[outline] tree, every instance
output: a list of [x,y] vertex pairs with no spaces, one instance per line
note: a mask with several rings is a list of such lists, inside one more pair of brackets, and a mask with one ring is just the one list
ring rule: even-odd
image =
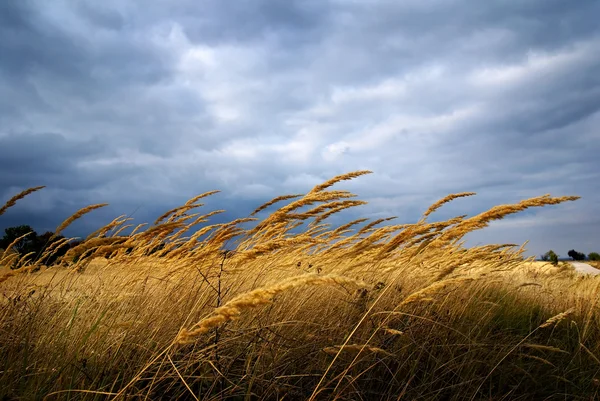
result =
[[0,248],[6,248],[18,238],[24,236],[24,237],[13,245],[12,250],[22,256],[29,254],[31,255],[27,258],[30,261],[38,260],[41,264],[49,265],[53,264],[57,259],[65,254],[69,248],[68,242],[61,246],[55,247],[50,255],[46,255],[42,258],[45,250],[57,241],[63,240],[64,236],[55,236],[53,232],[48,231],[39,236],[28,224],[19,226],[6,228],[4,237],[0,241]]
[[47,255],[42,259],[43,254],[46,249],[58,241],[64,240],[65,237],[61,235],[55,236],[54,232],[48,231],[43,234],[36,237],[35,250],[36,254],[34,256],[35,258],[40,260],[41,263],[47,265],[51,265],[59,258],[65,254],[70,248],[69,242],[58,246],[55,246],[52,250],[51,254]]
[[585,254],[578,252],[572,249],[568,252],[568,256],[572,258],[574,261],[578,261],[585,260]]
[[600,261],[600,254],[596,252],[593,252],[588,255],[588,259],[591,261]]
[[18,238],[24,236],[26,236],[20,240],[11,247],[21,255],[31,252],[37,237],[37,233],[28,225],[20,225],[20,226],[5,228],[5,234],[0,241],[0,247],[5,249]]
[[556,266],[558,263],[558,256],[552,249],[544,254],[541,257],[543,261],[549,261],[554,265]]

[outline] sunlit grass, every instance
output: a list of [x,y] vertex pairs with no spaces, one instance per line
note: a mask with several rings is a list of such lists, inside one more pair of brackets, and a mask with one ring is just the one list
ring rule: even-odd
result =
[[[423,212],[423,218],[414,224],[358,220],[337,228],[325,224],[330,215],[361,204],[350,192],[329,189],[336,183],[368,173],[356,172],[333,178],[304,195],[279,197],[258,209],[252,217],[211,226],[209,212],[200,212],[199,200],[214,193],[203,194],[162,216],[151,226],[139,227],[129,235],[121,234],[130,221],[122,216],[69,250],[57,264],[48,268],[6,252],[1,264],[22,266],[16,270],[4,269],[0,276],[3,308],[0,314],[0,398],[5,399],[395,399],[593,399],[597,395],[600,361],[598,304],[599,282],[594,277],[580,276],[567,266],[536,262],[522,257],[524,249],[506,244],[466,248],[460,242],[467,233],[485,227],[489,222],[526,209],[569,201],[577,197],[538,197],[513,205],[502,205],[473,217],[462,216],[442,222],[429,221],[436,209],[455,199],[472,193],[450,195]],[[90,208],[75,213],[76,218],[84,218]],[[75,219],[70,217],[60,227],[61,231]],[[263,219],[256,216],[275,208]]]

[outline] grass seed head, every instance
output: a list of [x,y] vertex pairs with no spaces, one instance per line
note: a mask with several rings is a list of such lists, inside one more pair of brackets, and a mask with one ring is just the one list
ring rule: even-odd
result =
[[8,208],[9,208],[15,205],[17,201],[18,201],[24,198],[30,194],[39,190],[45,188],[45,186],[36,186],[38,187],[33,187],[25,190],[9,199],[0,209],[0,215],[4,214]]

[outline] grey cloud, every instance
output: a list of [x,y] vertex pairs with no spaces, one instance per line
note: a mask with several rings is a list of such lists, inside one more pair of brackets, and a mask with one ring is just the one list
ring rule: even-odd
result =
[[[500,2],[480,2],[463,0],[451,2],[396,2],[392,1],[370,2],[354,2],[336,9],[338,14],[337,23],[332,25],[333,33],[325,38],[319,71],[328,81],[340,84],[378,80],[381,75],[405,73],[423,65],[449,64],[462,70],[477,65],[500,65],[522,61],[532,49],[550,51],[569,46],[578,41],[598,35],[600,31],[594,17],[600,13],[600,5],[594,1],[580,2],[576,8],[570,2],[562,1]],[[335,70],[328,69],[331,64],[337,66]]]
[[[91,188],[95,184],[93,174],[84,177],[77,168],[77,162],[97,155],[101,149],[94,143],[89,141],[77,143],[69,141],[60,135],[51,133],[41,134],[20,133],[0,137],[0,169],[3,173],[0,177],[0,187],[4,188],[26,186],[51,185],[62,188]],[[102,179],[106,177],[96,177]]]
[[126,22],[125,18],[118,10],[112,9],[103,4],[93,3],[85,1],[75,3],[75,8],[85,21],[96,26],[98,26],[104,29],[115,31],[123,31],[126,26]]
[[242,43],[251,41],[272,40],[283,46],[297,46],[315,39],[315,35],[323,31],[324,25],[327,20],[329,7],[326,2],[293,0],[284,3],[270,0],[244,1],[229,1],[209,0],[203,2],[201,8],[195,1],[186,1],[180,2],[169,10],[169,15],[181,22],[190,39],[195,42],[212,44],[231,43]]
[[17,77],[21,77],[38,70],[69,75],[75,78],[80,72],[76,67],[82,60],[82,52],[74,45],[72,40],[55,27],[49,26],[36,11],[36,7],[28,1],[21,2],[3,2],[0,6],[0,50],[3,55],[3,61],[0,65],[0,71]]
[[[45,80],[61,80],[64,85],[61,89],[70,91],[69,95],[89,100],[95,93],[106,95],[106,90],[118,90],[120,85],[134,86],[136,84],[152,83],[169,76],[170,70],[161,54],[131,32],[123,32],[123,36],[116,32],[111,32],[95,38],[86,36],[94,30],[81,30],[71,25],[71,19],[51,20],[46,14],[53,12],[60,13],[60,8],[54,10],[47,5],[32,1],[2,3],[0,17],[0,51],[3,55],[3,61],[0,65],[0,69],[15,77]],[[78,10],[85,10],[84,15],[89,18],[95,9],[95,16],[97,20],[102,15],[115,15],[100,10],[79,5]]]

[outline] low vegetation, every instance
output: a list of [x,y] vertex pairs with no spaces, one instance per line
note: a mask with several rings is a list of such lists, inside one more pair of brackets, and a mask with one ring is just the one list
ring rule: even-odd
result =
[[[430,221],[435,211],[446,203],[473,193],[452,194],[431,205],[416,224],[395,224],[392,219],[356,220],[338,227],[327,225],[327,217],[364,203],[347,191],[330,189],[333,185],[369,172],[361,171],[336,177],[301,195],[281,196],[258,208],[251,216],[222,224],[210,224],[209,218],[220,211],[200,212],[201,200],[215,192],[203,194],[164,214],[151,225],[132,227],[128,218],[121,216],[71,247],[50,266],[43,264],[53,252],[66,244],[70,239],[57,240],[36,258],[9,251],[21,241],[15,238],[0,257],[4,270],[0,275],[1,302],[0,321],[0,399],[91,400],[117,399],[248,400],[278,399],[297,400],[467,400],[596,399],[600,388],[600,347],[599,282],[592,277],[578,275],[571,269],[523,258],[524,248],[509,244],[464,248],[464,236],[514,212],[574,200],[578,198],[542,196],[509,205],[500,205],[473,217],[461,216],[444,221]],[[102,205],[93,205],[70,216],[55,232],[58,236],[70,223]],[[39,187],[14,196],[0,214]]]

